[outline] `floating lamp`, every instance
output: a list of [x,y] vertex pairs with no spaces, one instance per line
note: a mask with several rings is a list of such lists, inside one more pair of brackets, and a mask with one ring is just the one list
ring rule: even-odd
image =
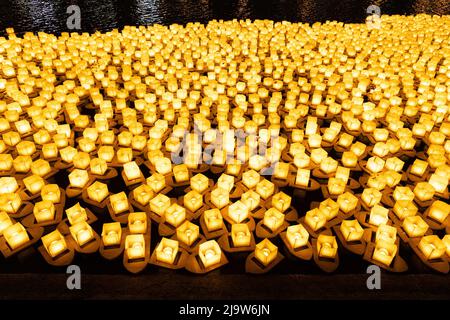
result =
[[179,251],[179,245],[178,241],[166,238],[162,238],[161,241],[156,248],[156,258],[158,261],[170,264],[174,264],[177,255]]
[[90,199],[98,202],[102,202],[109,194],[108,188],[107,185],[98,181],[95,181],[94,183],[90,185],[87,189],[87,194],[89,198]]
[[447,218],[450,213],[450,204],[444,202],[439,200],[433,202],[431,206],[429,208],[428,217],[432,218],[434,220],[440,223],[443,223]]
[[144,206],[148,204],[151,199],[153,198],[154,194],[153,190],[148,185],[144,184],[143,184],[138,187],[134,189],[133,190],[133,196],[136,201],[140,204]]
[[201,261],[204,267],[207,268],[215,265],[220,263],[222,255],[222,252],[219,245],[218,244],[215,240],[209,240],[199,245],[199,248],[198,253]]
[[418,209],[414,204],[412,201],[406,200],[398,200],[400,201],[396,201],[395,206],[394,204],[393,210],[396,215],[400,220],[404,220],[407,217],[416,215],[418,211]]
[[277,256],[278,252],[278,248],[269,240],[267,238],[256,244],[255,253],[255,258],[265,266],[267,266],[273,261],[274,261]]
[[112,209],[115,214],[119,214],[125,212],[129,210],[129,205],[127,196],[124,191],[116,194],[112,194],[109,196],[109,200],[111,204]]
[[273,232],[277,230],[283,225],[284,221],[284,214],[279,211],[275,208],[270,208],[264,213],[263,224],[267,227]]
[[311,210],[310,210],[306,212],[305,219],[305,223],[314,231],[316,231],[324,227],[327,221],[326,219],[326,215],[318,209],[316,208]]
[[120,245],[122,236],[122,230],[121,226],[119,222],[112,222],[110,223],[104,223],[102,229],[102,238],[103,244],[107,247]]
[[309,234],[302,224],[296,224],[298,225],[293,225],[288,227],[287,229],[286,236],[289,243],[292,248],[294,249],[303,247],[307,245],[309,238]]
[[41,177],[38,175],[33,174],[33,175],[27,177],[23,179],[23,182],[26,188],[30,193],[35,194],[36,194],[41,191],[41,190],[45,184],[45,180]]
[[390,243],[395,243],[397,234],[397,230],[395,227],[383,224],[378,226],[376,233],[376,242],[381,241],[387,242]]
[[125,249],[127,257],[131,260],[134,260],[141,259],[145,258],[145,251],[146,249],[144,236],[141,234],[134,234],[132,235],[127,235],[125,239]]
[[392,262],[395,257],[398,250],[398,247],[394,244],[390,242],[382,241],[377,241],[373,254],[372,258],[376,261],[381,263],[387,266],[391,265]]
[[87,223],[84,221],[75,224],[69,227],[70,233],[77,244],[81,247],[88,243],[94,239],[94,235],[92,227]]
[[176,231],[177,237],[177,239],[182,242],[189,246],[190,246],[198,239],[199,235],[199,227],[196,225],[188,221],[183,222],[179,227],[178,226]]
[[249,212],[248,211],[248,207],[241,201],[239,200],[229,206],[228,209],[228,214],[230,218],[235,222],[233,223],[240,223],[247,219],[248,217]]
[[251,240],[251,234],[249,228],[247,224],[233,224],[231,228],[231,236],[234,248],[235,247],[246,247],[250,246]]
[[81,207],[79,203],[76,203],[75,205],[65,210],[70,225],[72,225],[76,224],[80,222],[87,221],[88,219],[87,214],[85,209]]
[[221,214],[219,209],[215,208],[214,209],[210,209],[205,211],[203,215],[204,220],[207,228],[210,232],[221,229],[223,226],[223,218]]
[[324,258],[334,259],[336,257],[338,248],[337,242],[334,236],[331,236],[320,234],[317,240],[317,248],[318,256]]
[[341,222],[340,230],[346,241],[350,242],[355,241],[359,241],[363,238],[364,230],[361,226],[357,220],[345,220]]
[[203,196],[195,190],[192,190],[186,194],[183,198],[183,203],[186,208],[192,212],[194,212],[201,208],[203,204]]
[[87,171],[85,170],[79,169],[75,169],[68,175],[69,181],[71,186],[77,188],[84,188],[87,184],[89,181],[89,175]]
[[11,249],[14,250],[27,243],[30,239],[28,234],[26,230],[23,225],[19,222],[16,223],[6,228],[3,232],[3,237],[5,238],[6,242]]
[[147,223],[147,216],[145,212],[131,212],[128,216],[128,227],[130,231],[130,233],[135,234],[145,234],[147,231],[148,226]]
[[5,230],[9,227],[13,225],[13,223],[7,212],[3,211],[0,211],[0,235],[2,235],[4,231]]
[[406,232],[409,237],[419,237],[424,236],[429,227],[428,225],[420,216],[416,215],[417,216],[411,216],[404,219],[403,222],[402,226],[403,228]]
[[41,238],[43,245],[48,254],[53,258],[55,258],[67,250],[67,244],[65,240],[63,235],[58,230],[54,230],[54,231],[46,235]]
[[186,218],[186,212],[185,208],[175,203],[174,203],[168,207],[165,212],[165,216],[166,222],[176,228],[179,227]]
[[215,206],[220,209],[224,207],[229,204],[229,192],[225,189],[218,187],[211,192],[211,203]]
[[209,179],[204,175],[200,173],[198,173],[190,179],[190,184],[191,188],[199,193],[202,193],[208,189],[209,185]]
[[166,211],[170,206],[171,205],[170,198],[163,194],[157,194],[154,198],[150,200],[150,210],[160,216],[163,216]]
[[446,247],[442,240],[437,236],[435,235],[430,235],[428,236],[424,236],[420,241],[418,246],[420,250],[425,256],[428,260],[438,259],[442,257],[445,253],[446,251]]
[[33,213],[36,220],[39,223],[50,221],[54,220],[55,214],[55,208],[53,202],[46,200],[45,200],[35,203],[33,210]]

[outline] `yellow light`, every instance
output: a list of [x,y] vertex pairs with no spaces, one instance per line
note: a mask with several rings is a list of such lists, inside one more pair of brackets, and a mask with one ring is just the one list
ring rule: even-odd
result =
[[255,256],[264,266],[268,266],[272,261],[274,261],[277,256],[278,252],[278,248],[270,241],[268,239],[264,239],[256,245],[255,252]]
[[353,195],[353,194],[349,192],[345,192],[345,193],[338,196],[337,201],[337,202],[342,212],[347,213],[353,210],[357,207],[359,199]]
[[217,181],[217,187],[220,188],[221,188],[229,192],[233,189],[234,185],[234,177],[226,174],[222,174]]
[[378,228],[376,232],[376,242],[381,241],[387,242],[390,243],[395,243],[397,235],[397,230],[395,227],[383,224],[378,226]]
[[205,224],[209,232],[221,229],[223,226],[223,218],[221,214],[219,209],[215,208],[214,209],[210,209],[205,211],[204,214],[204,218]]
[[425,161],[418,159],[416,159],[410,168],[410,172],[415,175],[420,176],[422,176],[425,172],[428,166],[428,163]]
[[309,183],[310,175],[310,170],[306,169],[297,169],[297,173],[295,183],[297,185],[305,187],[308,187]]
[[318,256],[324,258],[328,258],[332,259],[336,257],[338,248],[337,242],[334,236],[331,236],[320,234],[317,240],[317,248]]
[[116,214],[119,214],[128,210],[129,210],[129,205],[128,201],[127,196],[124,191],[119,193],[110,195],[109,198],[113,212]]
[[145,212],[133,212],[128,215],[128,227],[130,231],[130,233],[135,234],[145,234],[147,231],[148,226],[147,223],[147,216]]
[[87,171],[85,170],[79,169],[75,169],[67,176],[69,177],[70,185],[73,187],[80,188],[84,188],[87,184],[89,180],[89,175]]
[[220,263],[222,255],[222,252],[219,245],[218,244],[215,240],[209,240],[199,245],[199,249],[198,253],[201,261],[204,267],[207,268],[215,265]]
[[447,190],[448,190],[448,181],[449,181],[448,177],[447,177],[442,176],[435,173],[431,175],[429,179],[429,183],[436,192],[443,193]]
[[320,203],[319,207],[319,211],[325,215],[327,221],[331,220],[337,216],[339,212],[339,207],[338,203],[333,200],[329,198]]
[[327,222],[325,214],[318,209],[316,208],[311,210],[310,210],[306,213],[305,218],[305,222],[313,231],[317,231],[318,230],[325,226],[326,222]]
[[446,247],[442,240],[437,236],[435,235],[430,235],[428,236],[424,236],[420,241],[418,247],[428,260],[431,260],[440,258],[444,255],[446,251]]
[[298,225],[293,225],[288,227],[287,229],[286,236],[289,243],[292,248],[294,249],[303,247],[307,245],[309,238],[309,234],[302,224],[296,224]]
[[433,202],[431,206],[429,208],[428,216],[438,222],[443,223],[447,218],[450,213],[450,204],[448,204],[442,201],[438,200]]
[[155,193],[158,192],[159,192],[165,188],[166,184],[165,179],[163,175],[158,173],[156,173],[147,178],[146,181],[147,185],[149,185]]
[[245,247],[250,246],[251,240],[251,236],[249,228],[247,224],[233,224],[231,227],[231,236],[233,244],[236,247]]
[[248,207],[241,201],[239,200],[232,204],[228,207],[228,214],[231,219],[236,223],[240,223],[247,219],[248,217]]
[[147,185],[143,184],[138,187],[134,189],[133,190],[133,195],[134,199],[140,204],[143,205],[147,205],[152,198],[153,198],[154,194],[153,190]]
[[72,225],[76,224],[80,222],[87,221],[88,219],[87,214],[85,209],[81,207],[79,203],[76,203],[75,205],[69,208],[65,211],[70,224]]
[[198,174],[197,174],[190,179],[190,184],[191,188],[199,193],[201,193],[208,189],[209,185],[209,179],[204,175],[200,173]]
[[171,205],[170,198],[163,194],[157,194],[154,198],[150,200],[150,210],[160,216],[163,216],[165,212],[170,206]]
[[270,208],[264,213],[263,224],[267,227],[273,232],[280,228],[283,225],[284,221],[284,214],[274,208]]
[[379,205],[374,205],[371,210],[370,212],[369,223],[375,226],[378,226],[382,224],[386,224],[389,220],[388,214],[389,210]]
[[67,250],[67,244],[62,234],[57,230],[54,231],[42,237],[41,239],[45,249],[49,255],[53,258],[54,258],[61,254]]
[[33,213],[37,222],[40,223],[50,221],[54,219],[55,215],[55,208],[53,204],[53,202],[45,200],[35,203],[33,210]]
[[183,203],[186,208],[192,212],[194,212],[201,208],[203,204],[203,197],[201,194],[194,190],[193,190],[189,192],[183,197]]
[[87,194],[89,198],[93,200],[98,202],[102,202],[109,194],[109,193],[107,185],[98,181],[95,181],[94,183],[87,188]]
[[435,190],[432,185],[427,182],[421,182],[417,183],[413,191],[417,199],[421,201],[426,201],[432,199],[434,195],[435,191]]
[[16,192],[19,187],[15,178],[13,177],[1,177],[0,180],[0,194],[11,193]]
[[256,187],[256,186],[260,180],[260,176],[259,173],[252,169],[247,171],[242,174],[242,181],[245,186],[250,189]]
[[184,208],[179,205],[175,203],[174,203],[168,207],[165,212],[165,217],[166,221],[174,227],[179,227],[184,220],[185,222],[186,216],[186,212],[185,208]]
[[13,223],[9,216],[7,212],[3,211],[0,211],[0,235],[3,235],[4,230],[13,225]]
[[229,204],[229,192],[223,188],[217,187],[211,193],[211,203],[215,206],[220,209],[224,207]]
[[350,242],[353,241],[358,241],[362,239],[364,231],[357,220],[345,220],[341,222],[340,230],[346,241]]
[[161,241],[156,248],[156,257],[157,261],[164,262],[164,263],[173,264],[175,260],[179,250],[179,246],[178,241],[165,238],[162,238]]
[[24,227],[20,222],[18,222],[8,227],[3,231],[3,235],[7,243],[12,250],[14,250],[18,248],[28,242],[30,239],[27,232]]
[[164,157],[160,157],[155,160],[155,167],[158,173],[162,174],[163,175],[170,173],[172,170],[172,164],[170,160],[170,159]]
[[[281,212],[284,212],[290,207],[291,203],[291,197],[286,194],[283,192],[279,192],[273,196],[272,199],[272,206]],[[242,198],[244,196],[243,194]],[[253,207],[252,211],[254,209]]]
[[110,223],[104,223],[102,229],[102,239],[103,243],[106,247],[111,246],[115,246],[120,245],[122,236],[122,231],[121,226],[119,222],[112,222]]
[[125,176],[126,176],[128,180],[132,180],[140,178],[142,175],[141,171],[140,171],[139,167],[135,161],[133,161],[131,162],[126,163],[123,165]]
[[377,261],[387,266],[391,265],[391,264],[393,260],[396,255],[398,249],[396,245],[392,243],[383,241],[378,241],[376,244],[373,254],[372,258],[376,261]]
[[404,230],[405,230],[409,237],[417,237],[424,236],[429,227],[428,225],[420,216],[416,215],[417,216],[411,216],[404,219],[403,222],[402,226]]
[[127,257],[131,260],[135,260],[145,258],[145,251],[146,249],[144,236],[141,234],[135,234],[131,235],[127,235],[125,239],[125,249]]
[[367,206],[372,207],[379,203],[380,203],[382,197],[382,193],[378,190],[374,188],[366,188],[361,195],[361,198],[362,200]]
[[266,179],[262,179],[256,186],[256,192],[262,197],[260,198],[266,199],[273,195],[273,194],[275,190],[275,185],[271,182]]
[[417,214],[418,209],[414,204],[412,201],[406,200],[400,200],[395,203],[393,210],[396,215],[400,220],[404,220],[406,217],[413,216]]
[[84,221],[75,224],[69,227],[70,232],[73,238],[79,246],[82,246],[86,244],[91,241],[94,237],[93,230],[91,226]]
[[184,243],[189,246],[190,246],[198,239],[199,235],[199,227],[196,225],[188,221],[186,221],[180,225],[177,229],[176,231],[177,237],[178,240]]

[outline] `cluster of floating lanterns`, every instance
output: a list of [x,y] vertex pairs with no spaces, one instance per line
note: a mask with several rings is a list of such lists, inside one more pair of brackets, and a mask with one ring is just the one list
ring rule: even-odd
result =
[[[284,258],[312,260],[327,273],[338,269],[340,249],[349,251],[388,270],[400,272],[408,270],[401,250],[412,250],[429,268],[446,274],[449,270],[450,250],[450,210],[448,184],[450,176],[450,85],[449,16],[382,16],[379,30],[364,25],[333,22],[309,24],[266,21],[213,21],[206,25],[192,23],[182,26],[125,27],[122,31],[54,35],[45,33],[17,35],[10,28],[0,40],[0,250],[6,258],[34,245],[49,264],[57,266],[70,264],[76,254],[100,253],[105,259],[121,259],[129,272],[140,272],[150,264],[173,269],[184,268],[195,273],[205,273],[227,264],[229,255],[246,254],[246,272],[263,273],[270,270]],[[123,191],[113,194],[109,188],[120,180]],[[67,187],[55,183],[62,180],[68,181]],[[157,234],[151,233],[153,223],[157,225]],[[152,249],[152,237],[158,241]],[[300,206],[294,207],[293,196]]]

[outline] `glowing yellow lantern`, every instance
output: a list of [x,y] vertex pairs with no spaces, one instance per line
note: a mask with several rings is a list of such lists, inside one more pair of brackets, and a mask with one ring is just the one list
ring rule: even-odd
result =
[[234,248],[235,247],[246,247],[250,245],[251,241],[251,236],[249,228],[247,224],[233,224],[231,228],[231,236]]
[[272,197],[272,206],[281,212],[284,212],[290,207],[291,203],[291,197],[286,194],[283,192],[279,192]]
[[309,238],[309,234],[302,224],[298,224],[296,225],[292,225],[287,228],[286,237],[291,247],[294,249],[300,248],[306,246],[308,242]]
[[[450,258],[450,235],[445,235],[442,240],[445,246],[446,246],[446,250],[447,256],[449,256]],[[0,231],[1,233],[1,229]]]
[[255,187],[258,183],[260,180],[260,174],[254,170],[253,169],[247,171],[242,174],[242,181],[245,186],[250,189]]
[[11,193],[16,192],[19,187],[15,178],[13,177],[1,177],[0,180],[0,194]]
[[361,198],[362,200],[367,206],[372,207],[379,203],[380,203],[382,197],[382,193],[378,190],[374,188],[365,188],[362,194],[361,193]]
[[214,209],[210,209],[205,211],[203,215],[204,220],[207,228],[209,232],[221,229],[223,226],[223,218],[221,214],[219,209],[215,208]]
[[417,176],[422,176],[425,172],[428,166],[428,163],[425,161],[418,159],[416,159],[410,168],[410,172],[413,174]]
[[76,203],[75,205],[65,210],[69,223],[72,225],[76,224],[80,222],[87,221],[88,219],[87,214],[85,209],[81,207],[79,203]]
[[314,231],[316,231],[324,227],[327,221],[325,214],[321,211],[319,209],[315,208],[306,212],[305,219],[305,223]]
[[163,262],[169,264],[173,264],[175,260],[179,250],[179,245],[178,241],[166,238],[162,238],[161,241],[156,248],[156,257],[157,261]]
[[54,231],[42,237],[41,239],[45,249],[49,255],[53,258],[56,258],[67,250],[67,244],[65,240],[63,235],[57,230]]
[[232,204],[228,207],[228,214],[231,219],[236,223],[240,223],[247,219],[248,217],[248,207],[241,201],[239,200]]
[[383,224],[385,224],[389,221],[389,217],[388,216],[389,210],[377,204],[372,207],[372,208],[370,212],[369,223],[375,226],[379,226]]
[[136,201],[140,204],[143,205],[147,205],[154,195],[154,193],[152,189],[147,185],[143,184],[138,187],[134,189],[133,190],[133,196]]
[[180,226],[183,221],[185,221],[186,217],[186,209],[181,206],[175,203],[174,203],[168,207],[165,212],[165,217],[166,221],[174,227],[176,227]]
[[297,169],[297,173],[296,177],[295,184],[299,186],[308,187],[309,183],[310,175],[310,170],[306,169]]
[[275,178],[281,179],[285,179],[288,177],[289,171],[289,163],[279,162],[277,162],[275,166],[274,172],[273,174]]
[[226,174],[222,174],[217,181],[217,187],[228,191],[230,193],[234,186],[234,177]]
[[424,201],[432,199],[434,195],[435,191],[435,190],[432,185],[427,182],[420,182],[418,183],[417,183],[413,191],[417,199],[421,200],[419,201]]
[[274,208],[270,208],[264,213],[263,224],[267,227],[273,232],[277,230],[283,225],[284,221],[284,214]]
[[438,200],[439,201],[434,201],[430,207],[429,208],[428,217],[429,217],[436,221],[440,223],[443,223],[447,218],[450,213],[450,204],[446,203],[442,201]]
[[19,155],[26,155],[30,156],[37,151],[34,143],[31,141],[20,141],[16,146],[17,151]]
[[94,158],[89,161],[89,165],[91,173],[95,175],[104,175],[108,168],[106,161],[100,158]]
[[47,143],[42,146],[42,152],[45,159],[52,159],[58,156],[58,148],[56,143]]
[[327,200],[322,201],[319,205],[319,211],[325,215],[327,221],[331,220],[337,216],[339,212],[339,204],[330,198],[325,199]]
[[364,229],[362,228],[357,220],[345,220],[341,222],[340,230],[341,232],[347,242],[358,241],[362,239],[364,233]]
[[170,173],[172,170],[172,165],[170,159],[164,157],[160,157],[155,160],[155,167],[157,172],[164,175]]
[[222,252],[219,245],[218,244],[215,240],[209,240],[199,245],[199,249],[198,254],[203,265],[206,268],[213,266],[220,263],[222,255]]
[[79,169],[75,169],[68,175],[69,181],[71,186],[77,188],[84,188],[87,184],[89,181],[89,175],[87,171],[85,170]]
[[3,211],[0,211],[0,235],[2,235],[4,231],[5,230],[9,227],[13,225],[13,223],[9,216],[7,212]]
[[209,185],[209,179],[204,175],[200,173],[198,174],[197,174],[190,179],[190,184],[191,188],[199,193],[201,193],[208,189]]
[[185,164],[181,164],[173,167],[173,171],[175,179],[177,182],[181,182],[189,180],[189,173],[188,168]]
[[395,203],[393,210],[396,215],[400,220],[404,220],[406,217],[413,216],[417,214],[418,209],[414,204],[412,201],[406,200],[400,200]]
[[64,148],[59,150],[60,154],[62,160],[68,163],[72,163],[74,157],[78,151],[75,148],[68,146]]
[[41,191],[42,188],[45,184],[45,180],[41,177],[37,175],[32,175],[23,179],[23,182],[27,190],[33,194],[35,194]]
[[424,236],[429,227],[428,225],[420,216],[416,215],[417,216],[411,216],[404,219],[403,222],[402,226],[404,230],[405,230],[409,237],[419,237]]
[[211,193],[211,203],[215,206],[220,209],[228,205],[229,201],[229,192],[223,188],[217,187]]
[[110,195],[109,199],[111,204],[112,209],[115,214],[119,214],[128,210],[129,210],[129,205],[127,197],[124,191],[119,193]]
[[136,260],[145,258],[145,240],[143,235],[141,234],[134,234],[132,235],[127,235],[125,239],[125,249],[127,257],[131,260]]
[[3,231],[3,237],[5,238],[6,242],[11,249],[14,250],[20,247],[26,243],[30,240],[29,236],[26,230],[23,225],[19,222],[16,223],[10,226]]
[[106,162],[110,162],[113,160],[114,156],[114,148],[111,146],[102,146],[98,149],[97,153],[98,157]]
[[178,240],[184,243],[189,246],[190,246],[198,239],[199,235],[199,227],[196,225],[188,221],[186,221],[178,227],[176,231],[177,237]]
[[120,245],[122,236],[122,230],[121,226],[119,222],[114,222],[110,223],[104,223],[102,229],[102,238],[103,244],[107,247],[116,246]]
[[158,192],[159,192],[164,189],[166,185],[165,178],[162,174],[158,173],[156,173],[147,178],[146,181],[147,185],[149,185],[155,193]]
[[109,195],[109,191],[107,185],[98,181],[95,181],[94,183],[90,185],[87,189],[87,194],[89,198],[90,199],[98,202],[102,202]]
[[147,224],[147,216],[145,212],[133,212],[128,215],[128,227],[130,231],[130,233],[135,234],[143,234],[147,232],[148,225]]
[[415,196],[412,190],[408,187],[397,186],[394,191],[393,196],[394,200],[398,201],[401,200],[406,200],[411,201],[413,200]]
[[170,198],[163,194],[157,194],[154,198],[150,200],[150,210],[160,216],[163,216],[165,212],[170,206]]
[[420,241],[418,247],[428,260],[438,259],[442,257],[445,253],[446,251],[446,247],[442,240],[437,236],[435,235],[430,235],[428,236],[424,236]]
[[264,266],[268,266],[272,261],[274,261],[278,254],[278,248],[271,242],[267,239],[264,239],[256,245],[255,252],[255,256]]
[[378,228],[376,232],[376,242],[380,241],[384,241],[390,243],[395,243],[397,234],[397,230],[395,227],[383,224],[378,226]]
[[447,189],[448,191],[448,181],[449,181],[448,177],[444,177],[435,173],[431,175],[429,179],[429,183],[435,191],[439,193],[444,193]]
[[351,193],[349,192],[345,192],[345,193],[338,196],[337,201],[341,211],[345,212],[343,213],[348,213],[356,208],[358,204],[358,198]]
[[260,198],[266,199],[268,198],[274,193],[275,189],[275,185],[271,182],[266,179],[261,180],[256,186],[256,192],[262,197]]
[[317,249],[318,255],[319,257],[332,259],[336,257],[338,247],[337,242],[334,236],[331,236],[320,234],[317,240]]
[[77,243],[80,247],[81,247],[88,243],[94,239],[93,229],[92,228],[89,224],[84,221],[83,222],[79,222],[69,227],[70,232],[73,238]]
[[84,169],[85,169],[89,166],[90,162],[90,156],[88,153],[84,152],[79,152],[74,156],[73,161],[72,159],[75,168]]
[[139,167],[135,161],[130,162],[126,163],[123,165],[125,176],[126,176],[128,180],[132,180],[140,178],[142,175],[142,174]]
[[55,208],[53,202],[45,200],[35,203],[33,210],[33,213],[36,220],[39,223],[50,221],[54,219],[55,213]]
[[372,258],[376,261],[381,263],[387,266],[391,265],[391,264],[397,253],[398,249],[396,245],[390,242],[382,241],[378,241],[375,246],[375,247]]

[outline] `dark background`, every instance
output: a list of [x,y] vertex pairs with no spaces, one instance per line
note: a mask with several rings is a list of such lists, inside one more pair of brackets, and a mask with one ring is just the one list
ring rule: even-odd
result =
[[[284,261],[270,275],[254,276],[244,274],[244,256],[234,257],[230,264],[205,276],[195,276],[183,271],[172,271],[149,266],[144,273],[136,276],[125,273],[121,260],[113,262],[104,260],[97,254],[89,256],[78,254],[74,262],[82,267],[82,291],[67,291],[65,268],[53,268],[48,266],[33,247],[8,261],[0,257],[0,299],[31,298],[90,298],[103,299],[116,298],[191,299],[229,298],[242,299],[339,299],[343,298],[360,299],[394,298],[399,299],[450,299],[450,276],[430,273],[414,254],[402,248],[401,252],[408,262],[412,271],[405,275],[382,273],[382,291],[369,291],[366,287],[366,264],[360,257],[340,252],[341,264],[336,274],[326,275],[312,262]],[[367,7],[372,4],[380,6],[382,14],[450,14],[450,1],[446,0],[314,0],[147,0],[118,0],[114,1],[100,0],[65,1],[45,0],[0,0],[0,30],[13,26],[17,32],[38,31],[57,33],[66,31],[67,7],[72,4],[80,5],[82,31],[109,30],[127,25],[139,25],[185,23],[193,21],[207,22],[212,19],[264,19],[298,21],[312,23],[317,21],[336,20],[347,22],[363,22],[367,15]],[[63,186],[67,181],[67,176],[58,176]],[[120,183],[111,183],[111,188],[120,187]]]
[[74,4],[80,6],[82,31],[109,30],[127,25],[171,24],[176,23],[184,24],[188,22],[198,21],[204,23],[212,19],[270,19],[278,21],[283,20],[306,22],[312,23],[317,21],[336,20],[347,22],[363,22],[367,15],[367,8],[371,5],[378,5],[381,9],[381,14],[400,14],[407,15],[419,13],[438,14],[450,14],[450,1],[446,0],[71,0],[67,1],[55,0],[0,0],[0,31],[10,26],[21,32],[30,31],[62,32],[67,31],[66,22],[68,15],[65,11],[69,5]]

